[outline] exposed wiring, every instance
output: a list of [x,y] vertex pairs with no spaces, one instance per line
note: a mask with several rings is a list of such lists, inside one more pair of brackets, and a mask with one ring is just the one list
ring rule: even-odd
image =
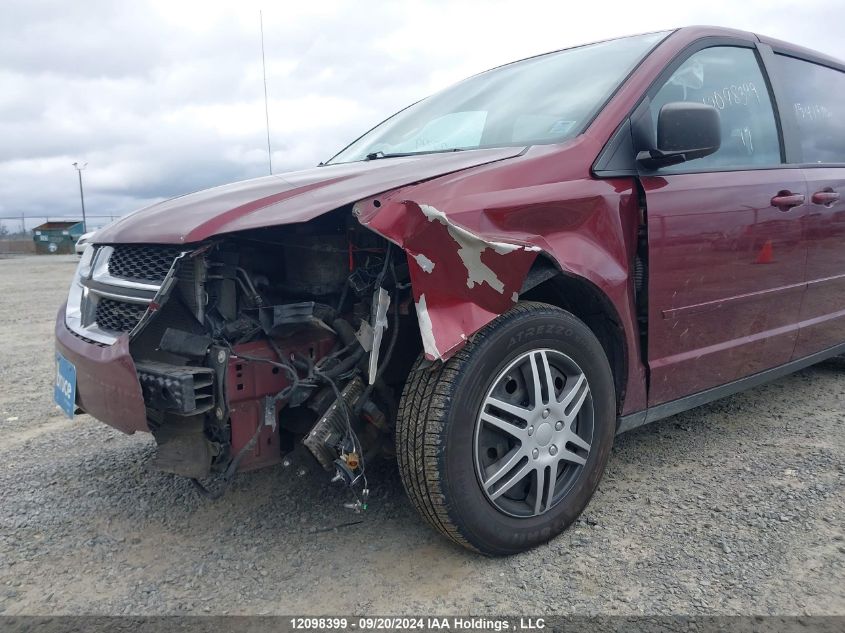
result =
[[[289,399],[297,388],[304,385],[313,386],[308,379],[304,380],[300,379],[296,369],[286,360],[282,351],[272,339],[267,339],[279,358],[279,362],[273,361],[269,359],[235,352],[229,344],[228,346],[231,357],[266,363],[284,370],[290,379],[290,384],[279,392],[275,397],[276,401]],[[241,461],[254,448],[265,425],[260,423],[248,443],[244,445],[230,462],[222,477],[223,484],[216,490],[210,490],[195,478],[190,479],[200,495],[213,500],[219,499],[225,492],[234,476]]]
[[322,373],[317,370],[315,375],[327,382],[333,391],[337,402],[343,414],[347,435],[344,439],[344,444],[347,440],[352,443],[353,449],[358,455],[360,473],[349,482],[348,485],[356,499],[355,507],[358,509],[366,509],[366,499],[362,500],[355,487],[359,480],[363,480],[363,490],[367,491],[369,487],[365,472],[366,466],[362,446],[353,428],[351,420],[349,408],[341,392],[333,378]]
[[335,312],[339,313],[342,309],[347,297],[350,283],[349,282],[349,278],[348,276],[344,284],[343,289],[338,302]]
[[387,272],[389,266],[391,266],[391,255],[392,243],[389,241],[387,247],[385,251],[385,257],[383,265],[380,273],[377,279],[375,285],[376,290],[381,287]]
[[[358,462],[354,468],[348,465],[349,475],[344,477],[355,498],[355,503],[346,505],[358,511],[365,509],[369,489],[366,474],[366,466],[363,447],[353,425],[353,420],[359,417],[365,403],[370,399],[374,385],[368,385],[352,408],[345,398],[337,382],[347,380],[361,372],[359,362],[366,352],[359,340],[347,337],[348,344],[315,362],[313,358],[299,357],[288,358],[273,337],[267,336],[266,340],[277,356],[276,360],[269,358],[236,352],[228,341],[223,342],[232,357],[249,361],[268,364],[283,371],[289,382],[274,398],[276,402],[289,400],[300,387],[312,388],[323,382],[330,387],[341,410],[345,431],[339,447],[342,456],[355,452]],[[192,479],[192,483],[201,495],[210,499],[219,499],[230,484],[243,458],[253,450],[265,425],[260,424],[251,438],[230,462],[222,476],[222,485],[216,490],[211,490],[196,479]],[[394,264],[392,260],[392,244],[388,243],[377,276],[373,277],[375,265],[363,270],[368,284],[373,280],[375,289],[382,288],[389,269],[392,274],[396,297],[398,297],[398,286]],[[391,358],[398,339],[399,321],[399,303],[394,300],[393,331],[381,362],[376,373],[376,382],[381,379]],[[235,280],[243,293],[252,299],[254,304],[261,305],[261,298],[247,272],[238,266],[236,270]],[[337,307],[336,312],[341,312],[353,283],[351,274],[344,284]],[[249,332],[248,337],[256,336],[260,328],[256,327]],[[356,487],[362,485],[361,496]],[[380,350],[374,349],[370,353],[378,354]],[[341,477],[340,466],[337,477]],[[217,274],[208,278],[218,278]],[[371,249],[356,249],[362,251]]]
[[197,491],[203,496],[209,499],[214,500],[219,499],[225,493],[233,478],[242,459],[254,448],[265,425],[259,424],[254,434],[248,443],[243,446],[236,456],[232,459],[222,477],[223,484],[216,490],[210,490],[197,479],[193,477],[191,480]]

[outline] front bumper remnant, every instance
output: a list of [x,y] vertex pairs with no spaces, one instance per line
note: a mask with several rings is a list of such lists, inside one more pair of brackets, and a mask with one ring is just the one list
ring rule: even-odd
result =
[[107,346],[83,339],[71,332],[65,324],[65,306],[63,305],[57,316],[55,329],[57,350],[77,368],[77,405],[97,419],[128,434],[138,431],[149,432],[144,401],[135,365],[129,351],[129,339],[127,335],[120,336],[114,344]]

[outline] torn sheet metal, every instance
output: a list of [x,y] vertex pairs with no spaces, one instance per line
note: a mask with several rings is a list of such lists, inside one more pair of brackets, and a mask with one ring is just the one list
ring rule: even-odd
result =
[[[511,308],[519,300],[523,282],[538,254],[548,258],[566,275],[592,285],[608,299],[625,334],[627,358],[640,359],[638,328],[629,270],[637,245],[635,237],[640,219],[639,198],[632,178],[593,178],[578,160],[566,160],[568,151],[597,154],[604,142],[582,134],[565,148],[535,146],[519,161],[506,161],[461,171],[361,198],[354,206],[355,217],[363,224],[401,247],[406,252],[418,318],[428,360],[448,359],[480,329]],[[623,413],[642,410],[646,406],[645,373],[642,363],[628,362]]]
[[368,321],[362,320],[360,324],[359,329],[355,332],[355,336],[361,345],[365,352],[369,353],[373,348],[374,334],[372,327]]
[[[486,249],[491,248],[497,253],[506,254],[521,248],[515,244],[492,241],[487,241],[468,230],[449,221],[445,214],[432,206],[420,203],[419,208],[428,220],[438,222],[447,228],[448,233],[460,247],[458,253],[467,271],[467,287],[471,289],[477,284],[487,283],[490,287],[500,293],[504,292],[504,284],[498,277],[494,271],[482,261],[481,255]],[[415,258],[419,264],[420,257],[428,259],[425,255],[419,255]]]
[[372,347],[369,358],[368,379],[370,385],[374,384],[378,367],[379,354],[384,331],[388,328],[387,313],[390,303],[390,295],[385,289],[380,287],[373,299],[373,306],[372,313],[374,317],[372,325],[373,336]]
[[408,200],[380,197],[378,206],[372,205],[372,199],[355,205],[354,213],[363,224],[402,247],[407,253],[417,315],[426,356],[431,360],[448,358],[464,345],[469,336],[514,305],[523,280],[540,249],[532,244],[487,237],[478,231],[457,222],[445,211],[435,205]]
[[436,359],[441,357],[440,351],[438,350],[436,341],[434,337],[433,327],[426,303],[426,298],[423,292],[415,304],[424,353],[428,359]]

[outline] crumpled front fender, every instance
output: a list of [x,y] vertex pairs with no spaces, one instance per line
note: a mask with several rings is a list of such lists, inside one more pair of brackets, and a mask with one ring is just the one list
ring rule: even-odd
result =
[[524,279],[541,249],[537,246],[491,235],[485,235],[450,218],[446,211],[420,200],[407,199],[403,194],[411,192],[401,189],[357,202],[352,211],[362,224],[404,249],[407,254],[416,309],[425,355],[430,360],[446,360],[460,349],[472,335],[515,304]]

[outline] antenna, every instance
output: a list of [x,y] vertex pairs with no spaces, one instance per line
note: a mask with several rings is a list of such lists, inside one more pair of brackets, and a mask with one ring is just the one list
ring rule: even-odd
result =
[[265,115],[267,139],[267,143],[269,170],[270,175],[272,175],[272,158],[270,138],[268,99],[266,73],[266,68],[264,44],[263,19],[263,14],[261,10],[259,10],[261,41],[262,69],[263,73],[265,111]]
[[87,232],[86,210],[85,210],[83,189],[82,176],[82,172],[87,166],[87,162],[83,163],[75,162],[71,165],[78,171],[79,188],[80,194],[83,223],[83,233]]

